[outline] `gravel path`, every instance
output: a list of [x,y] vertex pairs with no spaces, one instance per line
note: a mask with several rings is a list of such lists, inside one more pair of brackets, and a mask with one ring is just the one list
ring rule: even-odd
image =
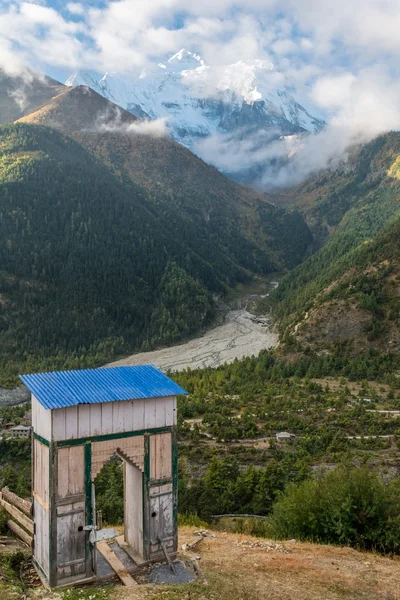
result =
[[277,341],[277,334],[272,332],[267,318],[259,319],[244,309],[230,311],[227,315],[223,324],[206,332],[203,336],[179,345],[154,351],[135,354],[110,364],[114,366],[145,364],[152,364],[163,371],[172,370],[180,371],[188,367],[192,368],[215,367],[224,363],[229,363],[246,356],[256,355],[263,349],[274,347]]

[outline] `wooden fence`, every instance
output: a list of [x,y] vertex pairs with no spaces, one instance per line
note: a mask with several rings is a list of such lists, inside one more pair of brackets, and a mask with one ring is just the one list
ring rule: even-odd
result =
[[7,521],[8,526],[13,533],[23,541],[30,546],[32,545],[34,530],[34,524],[31,518],[31,502],[28,501],[21,498],[12,492],[7,488],[3,488],[0,492],[0,508],[4,509],[12,518]]

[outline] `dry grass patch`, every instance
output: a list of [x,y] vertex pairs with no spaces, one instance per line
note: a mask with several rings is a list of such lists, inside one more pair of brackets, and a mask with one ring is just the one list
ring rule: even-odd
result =
[[[120,587],[115,590],[115,600],[137,600],[141,599],[158,600],[348,600],[400,600],[400,560],[387,558],[369,553],[361,553],[348,548],[301,543],[284,542],[287,553],[256,547],[245,547],[238,545],[241,541],[254,539],[249,536],[216,532],[216,538],[205,538],[196,549],[201,558],[200,565],[209,585],[197,583],[179,586],[163,586],[145,585],[131,591]],[[194,527],[181,527],[180,532],[180,545],[193,539]]]

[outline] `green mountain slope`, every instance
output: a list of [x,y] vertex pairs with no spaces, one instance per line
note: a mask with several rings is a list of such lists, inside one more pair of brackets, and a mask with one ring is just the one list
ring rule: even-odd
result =
[[[365,346],[380,345],[398,347],[388,333],[392,328],[386,308],[386,294],[391,295],[391,287],[384,284],[387,268],[395,278],[398,265],[397,255],[400,242],[397,218],[400,214],[400,133],[390,133],[377,139],[366,146],[348,163],[346,177],[342,167],[336,171],[321,175],[307,184],[303,189],[304,195],[298,197],[298,206],[305,214],[312,226],[318,228],[329,227],[329,238],[321,249],[285,277],[273,296],[276,313],[282,320],[282,332],[286,331],[286,337],[296,329],[296,337],[304,344],[310,343],[314,347],[324,347],[336,341],[355,338]],[[370,280],[376,268],[381,282],[382,294],[374,300],[374,286]],[[346,302],[327,303],[343,291],[343,285],[350,288],[346,295]],[[371,300],[357,301],[360,284],[365,285],[364,294],[369,295]],[[378,303],[382,311],[378,328],[374,306]],[[320,196],[317,192],[318,184],[323,190]],[[389,260],[390,266],[382,264]]]
[[[287,208],[295,208],[303,214],[312,228],[318,240],[324,241],[335,232],[342,222],[348,211],[357,207],[361,210],[364,204],[371,205],[386,191],[389,197],[397,193],[398,183],[398,159],[400,151],[400,135],[397,131],[380,136],[366,145],[354,147],[349,153],[348,159],[336,168],[323,171],[298,186],[275,198],[274,203]],[[382,214],[382,220],[386,219],[386,214]]]
[[[139,122],[134,116],[113,104],[89,88],[84,86],[66,89],[45,106],[20,120],[25,123],[46,125],[60,130],[72,136],[107,165],[120,180],[129,179],[147,190],[164,221],[175,224],[179,229],[179,233],[192,248],[204,258],[211,260],[217,248],[232,261],[252,271],[262,272],[293,267],[301,261],[311,240],[310,233],[299,213],[290,213],[269,204],[257,193],[226,178],[216,169],[209,165],[167,136],[140,135],[134,128]],[[227,275],[231,268],[227,265]]]
[[[246,279],[254,272],[280,268],[284,261],[278,249],[254,242],[241,233],[232,215],[231,230],[223,238],[223,227],[227,227],[229,214],[222,223],[211,223],[209,230],[196,230],[194,221],[185,220],[174,205],[166,212],[167,200],[152,195],[126,177],[119,177],[74,140],[50,128],[21,124],[0,127],[0,357],[3,379],[28,362],[31,368],[64,367],[87,364],[97,364],[118,354],[174,341],[198,331],[210,318],[213,308],[212,294],[222,294],[227,286]],[[272,208],[270,214],[281,220],[283,213]],[[303,221],[298,218],[307,239],[308,230]]]

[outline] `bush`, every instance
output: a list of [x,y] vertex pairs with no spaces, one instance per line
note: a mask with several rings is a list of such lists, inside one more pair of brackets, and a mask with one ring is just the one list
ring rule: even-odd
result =
[[200,528],[206,528],[209,526],[205,521],[201,520],[199,516],[195,513],[186,513],[182,514],[178,513],[178,526],[192,526]]
[[375,550],[385,553],[400,553],[400,481],[397,479],[386,485],[378,474],[365,468],[339,467],[316,480],[308,480],[298,485],[290,484],[274,506],[271,521],[271,533],[278,538],[294,538],[321,543],[347,545],[367,550]]

